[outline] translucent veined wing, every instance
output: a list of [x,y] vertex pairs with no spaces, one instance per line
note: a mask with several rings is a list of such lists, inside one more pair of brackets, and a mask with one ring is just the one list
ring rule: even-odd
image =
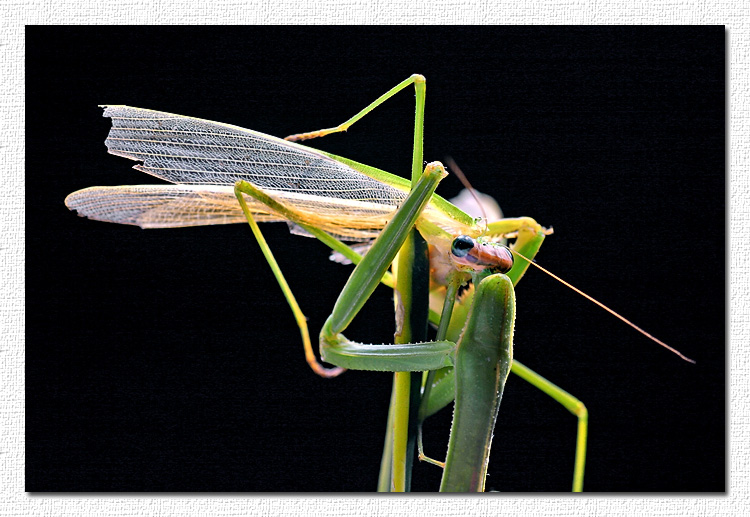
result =
[[[74,192],[65,199],[66,205],[80,214],[94,220],[139,226],[143,228],[169,228],[247,222],[234,193],[233,186],[187,184],[183,185],[147,185],[91,187]],[[350,240],[374,239],[385,223],[385,216],[377,217],[376,213],[389,214],[393,212],[384,205],[365,206],[362,202],[326,198],[324,203],[314,196],[285,192],[268,191],[274,198],[295,210],[302,218],[335,236]],[[245,195],[245,199],[258,222],[289,222],[252,197]],[[308,235],[305,231],[291,224],[293,233]],[[319,211],[323,205],[329,211],[328,218]],[[306,215],[306,208],[312,211]]]
[[[91,219],[156,228],[235,223],[245,221],[233,192],[233,184],[240,180],[248,181],[296,212],[302,221],[346,240],[364,240],[374,238],[408,193],[408,182],[378,170],[379,178],[375,178],[314,149],[261,133],[226,124],[168,113],[125,106],[106,106],[104,116],[112,119],[112,127],[105,143],[110,153],[143,162],[133,168],[178,185],[95,187],[75,192],[66,199],[66,206]],[[271,213],[267,207],[246,197],[251,208],[261,221],[282,221],[283,217]],[[445,216],[444,209],[428,208],[429,219],[443,227],[456,225],[455,216]]]
[[[69,195],[64,202],[68,207],[89,218],[101,221],[135,225],[145,228],[167,228],[204,225],[237,223],[244,222],[245,218],[234,195],[233,188],[228,186],[178,185],[138,185],[131,186],[92,187],[77,191]],[[256,207],[256,212],[259,220],[270,221],[280,220],[269,215],[265,219]]]

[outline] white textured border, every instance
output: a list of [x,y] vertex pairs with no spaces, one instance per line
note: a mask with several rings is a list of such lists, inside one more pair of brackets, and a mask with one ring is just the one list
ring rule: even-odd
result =
[[[174,1],[144,0],[95,1],[2,1],[0,27],[1,71],[0,164],[2,241],[0,251],[3,296],[0,305],[0,390],[0,454],[2,495],[0,515],[154,515],[299,515],[320,514],[340,516],[378,514],[405,515],[428,510],[435,516],[452,515],[528,514],[557,516],[578,515],[739,515],[748,509],[749,411],[745,389],[748,384],[750,352],[744,339],[750,331],[747,306],[750,235],[748,192],[750,185],[748,125],[748,84],[750,57],[748,30],[750,12],[737,1],[631,0],[616,3],[568,1],[564,2],[500,2],[473,0],[327,1],[242,2],[227,0]],[[476,24],[725,24],[729,32],[728,74],[730,118],[728,126],[729,159],[730,289],[730,471],[729,496],[579,497],[442,497],[326,496],[304,497],[231,496],[147,496],[139,495],[49,496],[24,494],[24,209],[24,25],[80,23],[84,24],[190,24],[323,23]]]

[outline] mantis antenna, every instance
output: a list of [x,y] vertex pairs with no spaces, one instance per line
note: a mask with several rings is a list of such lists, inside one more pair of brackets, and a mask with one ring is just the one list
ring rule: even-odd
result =
[[[590,301],[628,325],[643,335],[681,358],[689,363],[696,364],[695,360],[689,358],[676,349],[668,345],[644,330],[629,320],[610,308],[553,273],[541,266],[534,260],[529,259],[509,247],[508,249],[516,256],[521,258],[559,282]],[[482,203],[465,175],[451,157],[446,157],[445,161],[464,186],[470,193],[476,202],[482,213],[482,220],[485,225],[485,233],[487,230],[487,217]]]
[[482,233],[482,235],[486,233],[488,229],[488,220],[484,205],[478,196],[475,190],[471,185],[466,176],[458,166],[451,156],[446,156],[444,160],[447,166],[457,177],[474,199],[481,213],[481,221],[483,222],[485,229]]
[[556,275],[546,269],[538,264],[534,260],[530,260],[522,255],[509,248],[515,256],[520,257],[567,287],[584,297],[622,321],[637,331],[666,349],[677,355],[684,360],[693,364],[697,364],[695,360],[689,358],[674,348],[668,345],[636,325],[618,313],[597,300]]

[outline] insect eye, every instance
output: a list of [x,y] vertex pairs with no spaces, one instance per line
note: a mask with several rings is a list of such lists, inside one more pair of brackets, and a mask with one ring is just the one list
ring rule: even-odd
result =
[[456,237],[452,243],[451,250],[453,255],[459,257],[463,257],[467,255],[470,250],[474,248],[475,244],[475,240],[467,235],[463,235]]

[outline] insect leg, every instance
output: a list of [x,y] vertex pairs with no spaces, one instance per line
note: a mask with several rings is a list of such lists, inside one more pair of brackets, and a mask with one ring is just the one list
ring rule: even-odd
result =
[[309,132],[296,134],[285,137],[285,140],[294,141],[300,141],[325,136],[333,133],[345,131],[352,125],[389,98],[410,85],[425,82],[425,78],[418,74],[414,74],[394,87],[374,101],[365,108],[343,123],[335,127]]
[[576,448],[572,492],[582,492],[583,484],[586,455],[588,427],[588,410],[582,402],[564,390],[516,360],[512,368],[513,373],[517,375],[561,404],[578,419],[577,430]]

